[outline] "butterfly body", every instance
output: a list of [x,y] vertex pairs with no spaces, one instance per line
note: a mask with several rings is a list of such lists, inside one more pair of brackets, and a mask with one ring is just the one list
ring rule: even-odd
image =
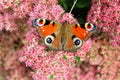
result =
[[96,30],[96,26],[90,23],[80,24],[69,24],[65,22],[66,23],[61,24],[60,22],[56,21],[52,21],[44,19],[39,18],[35,18],[37,19],[33,20],[33,24],[36,28],[40,35],[40,36],[44,38],[44,42],[47,47],[52,50],[59,50],[70,51],[74,51],[82,46],[83,42],[83,41],[87,40],[92,33]]

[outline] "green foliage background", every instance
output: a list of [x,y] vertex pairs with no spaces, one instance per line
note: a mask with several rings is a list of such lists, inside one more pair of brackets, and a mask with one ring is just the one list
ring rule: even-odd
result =
[[[77,2],[74,8],[73,9],[72,14],[73,14],[76,19],[77,17],[78,22],[81,23],[85,23],[86,21],[86,16],[90,8],[91,4],[91,0],[77,0]],[[69,12],[75,0],[57,0],[59,1],[59,5],[61,5],[67,13],[68,12]]]

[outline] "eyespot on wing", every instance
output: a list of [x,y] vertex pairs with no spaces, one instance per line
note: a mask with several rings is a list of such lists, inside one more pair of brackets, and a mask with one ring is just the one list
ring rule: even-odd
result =
[[94,24],[90,23],[85,23],[85,29],[88,31],[92,31],[92,32],[96,30],[97,28]]
[[56,30],[57,32],[58,26],[59,25],[54,22],[49,20],[38,18],[37,18],[33,20],[33,26],[36,27],[41,36],[43,36],[44,37],[49,35],[55,32]]
[[90,32],[83,28],[81,28],[80,24],[75,24],[77,25],[72,26],[72,28],[71,28],[74,35],[82,40],[84,40],[89,36]]

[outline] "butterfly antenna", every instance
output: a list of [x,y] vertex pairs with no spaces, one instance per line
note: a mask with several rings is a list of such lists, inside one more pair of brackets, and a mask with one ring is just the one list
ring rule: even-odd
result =
[[75,0],[73,4],[69,13],[70,15],[72,11],[75,6],[75,5],[77,1],[78,0]]

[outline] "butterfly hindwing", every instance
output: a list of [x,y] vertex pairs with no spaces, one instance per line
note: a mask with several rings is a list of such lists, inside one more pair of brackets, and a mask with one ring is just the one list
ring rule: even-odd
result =
[[[72,26],[75,24],[71,24],[71,25],[66,23],[62,25],[62,35],[65,35],[63,36],[62,37],[62,42],[61,42],[63,46],[64,51],[74,51],[79,48],[82,44],[82,41],[78,38],[72,33]],[[79,43],[76,43],[77,42]]]

